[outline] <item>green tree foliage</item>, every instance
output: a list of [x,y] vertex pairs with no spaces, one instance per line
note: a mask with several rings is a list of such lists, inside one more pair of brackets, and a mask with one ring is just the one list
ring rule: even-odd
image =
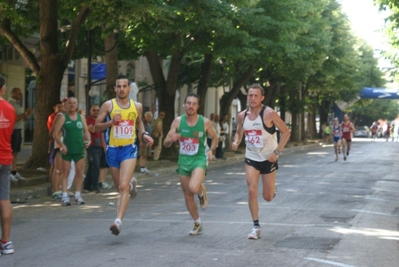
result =
[[[0,0],[0,34],[18,50],[36,77],[39,91],[38,100],[41,106],[37,109],[34,140],[33,158],[38,159],[32,166],[46,162],[45,146],[39,139],[46,134],[45,121],[55,101],[59,100],[59,91],[62,75],[70,59],[85,56],[86,42],[86,31],[95,32],[94,47],[99,48],[93,52],[103,55],[114,43],[112,30],[119,29],[118,47],[105,54],[107,65],[120,59],[133,59],[144,55],[149,63],[153,87],[160,101],[159,108],[167,113],[164,125],[166,131],[175,115],[174,104],[176,90],[186,84],[194,86],[204,102],[209,86],[224,86],[231,89],[221,99],[221,113],[227,113],[234,98],[246,99],[241,90],[251,83],[257,82],[267,86],[267,104],[273,107],[276,103],[284,111],[290,111],[294,114],[302,114],[305,110],[315,113],[318,108],[328,114],[329,105],[338,99],[349,100],[356,96],[362,87],[382,84],[381,74],[378,70],[370,49],[355,39],[350,33],[348,21],[342,13],[337,0],[312,0],[306,1],[284,0],[210,0],[206,1],[134,0],[83,0],[34,1],[22,0],[6,1]],[[40,33],[39,44],[40,58],[24,46],[22,39],[34,33]],[[58,29],[60,21],[69,20],[71,27],[62,40]],[[111,69],[117,70],[117,64],[113,64]],[[113,83],[112,74],[107,75]],[[75,45],[81,48],[74,51]],[[36,14],[40,14],[38,21]]]
[[[48,140],[43,136],[48,136],[46,125],[47,117],[52,111],[52,107],[60,98],[60,87],[62,78],[65,70],[72,56],[75,42],[76,42],[78,29],[83,24],[90,12],[88,8],[77,1],[69,1],[71,10],[75,15],[72,22],[68,45],[61,50],[59,46],[58,15],[58,1],[55,0],[51,1],[44,0],[36,1],[29,1],[17,0],[15,1],[2,1],[0,5],[0,34],[10,43],[14,46],[29,67],[36,78],[36,98],[34,132],[32,150],[32,155],[24,167],[33,167],[46,166],[48,161],[47,156],[47,152]],[[39,41],[40,55],[32,53],[28,47],[24,45],[23,38],[34,32],[39,33]],[[36,18],[39,13],[39,19]]]

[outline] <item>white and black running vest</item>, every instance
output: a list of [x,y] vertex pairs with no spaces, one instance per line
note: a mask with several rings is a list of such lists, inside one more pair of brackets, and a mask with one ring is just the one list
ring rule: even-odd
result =
[[268,156],[278,147],[276,129],[274,125],[272,127],[268,127],[264,124],[263,117],[264,110],[267,108],[264,105],[255,120],[251,121],[247,116],[248,108],[244,114],[244,118],[243,127],[245,136],[246,148],[245,157],[252,160],[259,162],[267,161]]

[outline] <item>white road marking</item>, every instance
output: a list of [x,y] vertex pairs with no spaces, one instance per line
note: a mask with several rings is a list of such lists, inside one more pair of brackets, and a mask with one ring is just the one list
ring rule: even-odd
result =
[[394,215],[387,213],[385,213],[375,212],[363,210],[353,209],[351,211],[362,213],[365,213],[379,215],[393,217],[399,217],[399,215]]
[[317,262],[328,264],[335,266],[346,267],[354,267],[356,266],[344,264],[340,263],[327,260],[318,259],[309,257],[307,257],[305,258],[304,259]]

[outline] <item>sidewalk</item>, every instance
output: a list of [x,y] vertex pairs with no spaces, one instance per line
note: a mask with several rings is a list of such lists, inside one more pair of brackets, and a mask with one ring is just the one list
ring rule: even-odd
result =
[[[19,183],[11,183],[11,188],[10,195],[11,201],[15,203],[24,202],[32,198],[41,198],[49,196],[50,183],[49,182],[48,170],[19,170],[22,176],[26,175],[26,179],[18,182]],[[146,167],[150,170],[150,174],[143,174],[138,172],[139,166],[136,167],[135,175],[139,180],[154,176],[161,176],[165,174],[175,174],[177,167],[177,162],[173,162],[168,160],[164,160],[154,161],[148,160]],[[226,151],[225,154],[226,160],[210,161],[208,168],[212,168],[236,163],[244,161],[244,149],[236,152],[230,151]],[[303,143],[288,143],[284,150],[284,154],[292,153],[293,152],[319,146],[318,142],[310,143],[301,142]],[[28,145],[23,147],[18,155],[18,159],[17,163],[19,167],[22,165],[29,159],[31,151],[31,146]],[[113,184],[110,173],[108,173],[107,180],[108,184]],[[102,189],[107,191],[115,189]]]

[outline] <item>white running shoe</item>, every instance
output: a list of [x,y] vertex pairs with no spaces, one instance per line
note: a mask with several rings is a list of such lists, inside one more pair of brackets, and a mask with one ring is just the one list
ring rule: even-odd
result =
[[82,197],[80,195],[76,197],[75,198],[76,205],[81,205],[85,204],[85,203]]
[[62,199],[61,202],[62,200],[61,206],[71,206],[70,202],[70,198],[68,196],[66,197],[62,197]]
[[134,177],[133,176],[130,182],[130,198],[135,198],[137,195],[137,179]]
[[201,232],[202,232],[203,229],[202,224],[201,224],[197,222],[195,222],[194,225],[193,231],[192,229],[189,233],[189,235],[196,236]]
[[144,173],[148,174],[151,172],[145,167],[140,167],[140,173]]
[[17,183],[18,182],[18,178],[17,180],[14,175],[10,174],[9,177],[10,182]]
[[21,176],[17,171],[16,174],[14,176],[15,179],[20,180],[25,180],[25,178]]
[[13,245],[11,241],[9,241],[4,244],[0,242],[0,251],[1,251],[0,255],[2,254],[6,255],[13,254],[14,252],[14,250]]
[[249,234],[248,235],[248,239],[251,239],[256,240],[260,238],[261,236],[261,234],[260,227],[254,226],[252,229],[251,233]]
[[112,188],[112,186],[105,182],[104,181],[101,185],[101,188],[104,189],[108,189]]

